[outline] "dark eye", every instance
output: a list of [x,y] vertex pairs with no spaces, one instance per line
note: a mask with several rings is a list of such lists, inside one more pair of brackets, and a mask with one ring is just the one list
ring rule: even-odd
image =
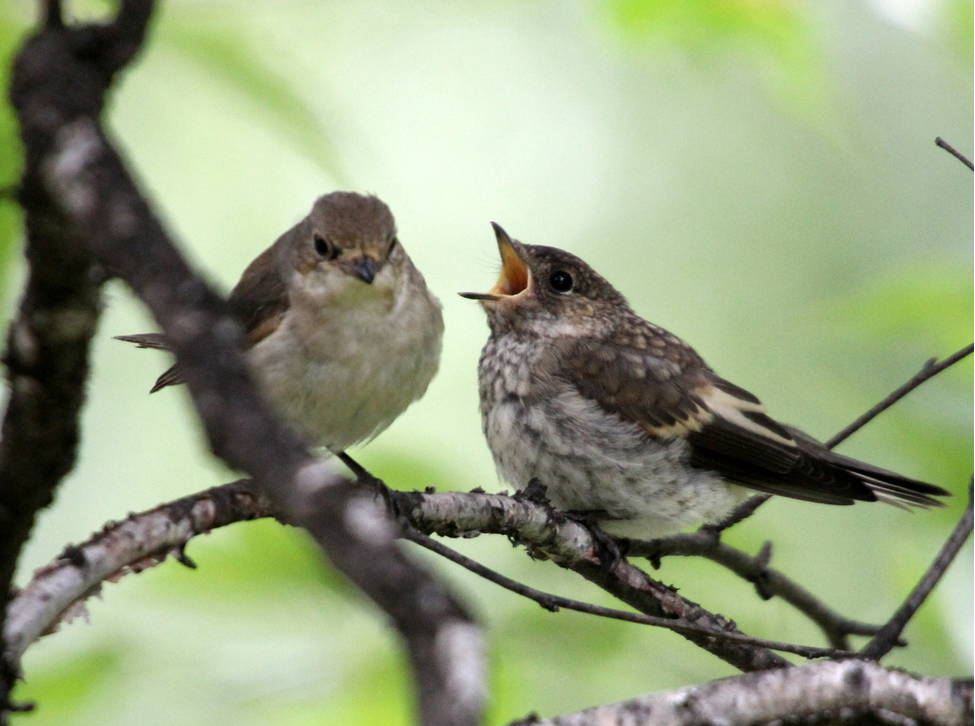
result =
[[561,270],[555,270],[549,277],[549,283],[552,289],[560,293],[566,293],[572,290],[573,286],[573,277],[568,273]]
[[338,256],[340,251],[338,247],[321,236],[315,233],[314,238],[314,244],[316,252],[323,258],[327,260],[331,260]]
[[388,243],[387,250],[387,256],[392,253],[396,246],[398,242],[397,238],[394,234],[390,239]]

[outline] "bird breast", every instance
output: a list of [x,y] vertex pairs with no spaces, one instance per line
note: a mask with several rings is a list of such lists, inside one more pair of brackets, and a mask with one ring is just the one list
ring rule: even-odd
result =
[[278,329],[251,349],[248,360],[266,395],[309,442],[336,452],[377,435],[415,400],[422,396],[438,367],[443,326],[439,303],[424,287],[400,288],[393,294],[360,295],[353,306],[336,305],[289,310]]

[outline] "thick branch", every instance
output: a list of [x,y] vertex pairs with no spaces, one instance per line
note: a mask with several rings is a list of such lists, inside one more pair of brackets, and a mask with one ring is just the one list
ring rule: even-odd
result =
[[674,726],[710,724],[801,722],[900,724],[921,723],[933,726],[961,726],[972,721],[973,698],[971,681],[919,677],[905,672],[885,669],[869,662],[848,660],[808,664],[800,667],[745,674],[675,691],[647,696],[550,719],[530,718],[517,723],[522,726],[637,726],[653,723]]
[[[109,525],[85,543],[67,550],[71,557],[62,556],[43,569],[15,600],[11,612],[16,614],[5,636],[18,655],[39,635],[51,629],[69,606],[93,593],[100,582],[136,564],[142,569],[162,561],[167,552],[179,552],[189,539],[199,532],[234,521],[269,515],[268,502],[245,495],[247,480],[218,487]],[[599,569],[596,547],[587,529],[536,504],[503,495],[472,493],[430,494],[389,492],[405,519],[424,531],[455,534],[469,531],[501,532],[575,570]],[[625,619],[676,629],[705,649],[741,668],[753,670],[786,664],[766,648],[777,645],[810,657],[836,654],[832,651],[748,638],[725,620],[683,599],[636,568],[617,566],[608,577],[617,581],[607,587],[650,617],[615,610]],[[568,607],[567,599],[557,603]],[[81,552],[84,560],[72,555]]]
[[[598,544],[586,528],[553,512],[548,508],[522,498],[480,493],[457,493],[409,494],[393,492],[398,508],[406,519],[420,531],[450,536],[473,531],[503,534],[581,575],[641,612],[651,616],[677,618],[711,631],[740,632],[733,623],[678,595],[674,590],[655,580],[641,570],[623,559],[610,570],[600,564]],[[767,649],[748,646],[698,633],[684,632],[683,636],[739,669],[747,671],[786,666],[787,662]]]
[[54,629],[63,615],[77,603],[99,592],[103,581],[114,581],[127,572],[137,572],[164,561],[171,552],[186,565],[194,566],[182,550],[192,537],[235,522],[270,516],[269,503],[245,488],[243,480],[202,492],[110,524],[82,545],[69,547],[52,563],[37,571],[26,588],[17,594],[9,609],[4,640],[10,660],[17,661],[29,645],[43,634]]
[[[314,459],[289,429],[279,422],[256,392],[239,351],[240,328],[226,313],[224,303],[185,265],[98,123],[104,94],[114,74],[139,48],[153,4],[150,0],[126,0],[112,25],[63,29],[51,12],[52,27],[39,33],[21,51],[15,69],[12,98],[20,120],[27,160],[22,201],[29,218],[36,210],[59,219],[58,250],[69,260],[91,254],[104,268],[125,280],[148,306],[171,343],[214,452],[233,467],[249,472],[277,509],[312,533],[335,564],[389,615],[404,640],[413,664],[425,724],[472,724],[480,721],[483,682],[481,637],[466,612],[430,574],[405,557],[394,544],[395,530],[383,509],[374,505],[371,495],[355,490]],[[84,357],[72,366],[73,375],[84,377]],[[62,416],[58,407],[44,411],[51,421]],[[67,415],[73,419],[77,405],[68,406]]]

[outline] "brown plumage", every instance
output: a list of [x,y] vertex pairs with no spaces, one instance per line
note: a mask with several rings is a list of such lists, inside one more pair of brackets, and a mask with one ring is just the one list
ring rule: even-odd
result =
[[[496,227],[504,268],[496,287],[486,294],[461,293],[483,301],[492,333],[480,363],[482,413],[486,435],[502,475],[520,488],[536,477],[547,486],[552,501],[570,509],[600,510],[613,520],[659,519],[680,529],[692,521],[681,514],[682,501],[711,522],[741,497],[728,497],[717,481],[793,498],[832,504],[882,500],[894,504],[928,507],[941,504],[935,497],[948,495],[944,489],[835,453],[805,433],[770,418],[757,396],[717,375],[687,342],[635,314],[622,295],[578,257],[556,248],[519,244]],[[585,457],[572,455],[581,451],[595,452]]]

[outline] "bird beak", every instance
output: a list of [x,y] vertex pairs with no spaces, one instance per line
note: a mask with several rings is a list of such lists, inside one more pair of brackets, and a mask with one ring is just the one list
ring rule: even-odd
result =
[[509,297],[514,297],[525,291],[530,286],[531,278],[528,267],[519,255],[511,239],[504,229],[496,223],[492,222],[502,263],[501,273],[494,287],[487,293],[475,293],[461,292],[460,296],[470,299],[488,301],[496,301]]
[[365,255],[346,259],[340,259],[336,264],[346,273],[354,276],[368,284],[372,283],[380,267],[380,263],[375,259]]

